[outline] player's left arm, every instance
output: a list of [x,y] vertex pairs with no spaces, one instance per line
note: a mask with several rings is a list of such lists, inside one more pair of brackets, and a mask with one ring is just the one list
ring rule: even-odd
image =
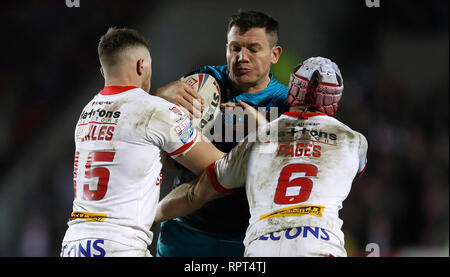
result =
[[233,148],[231,152],[209,165],[197,179],[179,186],[173,190],[163,199],[159,203],[154,223],[158,223],[169,219],[187,215],[200,208],[206,203],[212,199],[226,195],[235,191],[237,188],[245,186],[247,162],[253,143],[248,143],[248,136]]
[[187,215],[202,207],[207,202],[218,197],[226,195],[225,193],[221,193],[214,189],[208,177],[206,169],[199,177],[187,183],[182,184],[174,189],[159,202],[155,219],[155,223],[157,224],[163,221]]

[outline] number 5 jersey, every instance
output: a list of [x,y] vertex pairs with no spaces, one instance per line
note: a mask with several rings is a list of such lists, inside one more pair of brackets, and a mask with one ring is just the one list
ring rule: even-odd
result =
[[249,135],[232,150],[228,155],[212,164],[207,169],[208,177],[217,191],[224,193],[231,192],[239,187],[245,187],[250,209],[251,216],[244,243],[246,247],[254,240],[265,234],[301,226],[313,226],[323,228],[331,232],[341,240],[341,245],[344,246],[344,236],[341,229],[343,223],[338,214],[343,202],[349,194],[353,180],[365,170],[366,163],[367,141],[363,135],[351,129],[336,119],[321,113],[286,112],[276,120],[259,128],[257,132]]
[[162,158],[161,151],[165,151],[173,158],[188,152],[198,140],[199,136],[189,119],[177,106],[161,98],[150,95],[141,88],[110,86],[105,88],[86,105],[81,114],[75,130],[75,141],[76,149],[74,165],[74,193],[73,210],[64,239],[65,242],[90,238],[100,238],[115,241],[136,248],[146,248],[152,242],[152,233],[150,229],[154,219],[159,198],[161,178]]

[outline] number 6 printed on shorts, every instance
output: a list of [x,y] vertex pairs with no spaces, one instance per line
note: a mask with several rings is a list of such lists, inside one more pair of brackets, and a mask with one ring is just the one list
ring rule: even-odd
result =
[[[112,162],[115,156],[115,152],[90,152],[85,166],[85,178],[90,179],[95,177],[99,177],[97,183],[91,190],[90,184],[83,184],[83,198],[87,200],[102,200],[106,193],[110,175],[109,169],[105,167],[92,167],[92,162]],[[75,161],[75,171],[78,167],[79,153],[77,151]],[[74,184],[75,196],[76,198],[76,176],[74,176]],[[74,175],[77,173],[74,171]]]
[[[306,177],[316,177],[318,170],[316,166],[311,164],[288,164],[281,170],[274,200],[275,204],[294,204],[303,202],[308,200],[310,196],[313,184],[312,180]],[[290,196],[286,195],[288,187],[300,187],[299,194]],[[293,173],[305,173],[305,177],[301,177],[289,180]]]

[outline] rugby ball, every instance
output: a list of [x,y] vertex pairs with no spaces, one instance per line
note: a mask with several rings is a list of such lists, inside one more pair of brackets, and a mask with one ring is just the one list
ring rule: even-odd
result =
[[219,86],[215,78],[208,74],[202,73],[198,73],[183,78],[180,80],[185,82],[195,90],[204,100],[204,109],[201,118],[194,117],[192,121],[194,127],[195,127],[203,133],[205,134],[209,132],[213,126],[216,118],[220,111],[220,104],[221,94]]

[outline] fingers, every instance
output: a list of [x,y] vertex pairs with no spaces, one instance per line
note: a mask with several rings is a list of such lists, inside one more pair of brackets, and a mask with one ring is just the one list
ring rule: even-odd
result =
[[190,102],[193,103],[194,99],[198,102],[201,103],[203,110],[204,100],[197,92],[195,92],[193,88],[187,84],[183,82],[182,81],[183,88],[186,93],[183,94],[183,97]]
[[241,107],[245,110],[246,109],[252,108],[253,110],[253,107],[246,103],[240,100],[238,100],[238,103],[231,102],[223,103],[221,104],[221,108],[232,108]]
[[190,111],[193,111],[193,108],[191,104],[182,97],[178,96],[177,95],[176,103],[183,111],[183,112],[187,114],[192,121],[193,117],[193,113]]
[[267,118],[266,120],[265,114],[261,114],[257,109],[250,105],[245,102],[244,102],[240,100],[239,99],[237,103],[225,103],[221,104],[221,108],[226,108],[221,112],[226,113],[235,113],[234,108],[238,107],[242,108],[244,112],[244,119],[245,117],[248,123],[248,120],[255,120],[257,125],[262,125],[268,123]]
[[238,100],[238,102],[236,103],[232,102],[222,103],[221,106],[222,108],[229,107],[235,108],[236,107],[240,107],[238,106],[245,108],[243,109],[251,107],[253,107],[248,104],[242,101],[243,100]]
[[253,108],[253,107],[246,103],[240,100],[238,100],[238,104],[241,106],[245,109],[249,108],[249,107]]
[[235,108],[237,105],[237,103],[229,102],[225,103],[223,103],[220,105],[222,109],[223,108],[229,107],[231,108]]
[[180,101],[184,107],[190,111],[190,113],[194,115],[195,117],[200,118],[202,115],[204,108],[204,107],[201,101],[200,102],[197,98],[193,98],[184,94],[183,94],[181,99]]
[[178,105],[180,105],[180,106],[188,111],[187,113],[190,115],[191,119],[193,119],[192,116],[196,117],[197,118],[201,118],[202,114],[202,110],[200,102],[193,100],[193,104],[191,101],[190,103],[190,99],[186,99],[182,96],[181,96],[177,99]]
[[201,118],[204,107],[204,101],[202,97],[195,92],[193,88],[192,88],[184,82],[180,82],[180,87],[178,88],[178,92],[176,98],[176,103],[185,109],[185,111],[189,116],[191,120],[195,117],[197,118]]

